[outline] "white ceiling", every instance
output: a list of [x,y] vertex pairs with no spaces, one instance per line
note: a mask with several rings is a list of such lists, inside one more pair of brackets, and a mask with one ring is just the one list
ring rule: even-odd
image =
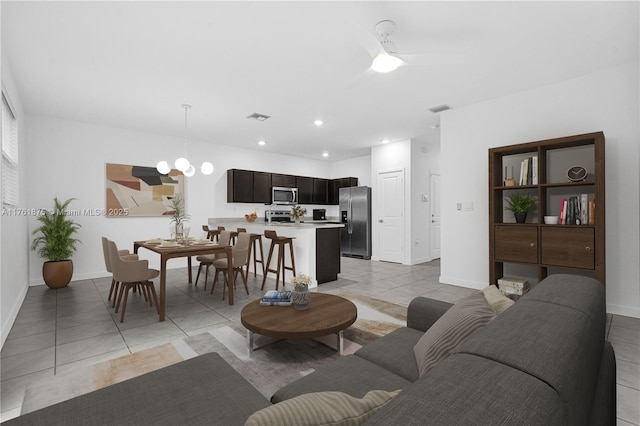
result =
[[[329,152],[328,162],[368,154],[370,147],[384,139],[395,140],[413,138],[429,143],[439,143],[438,131],[431,128],[440,118],[426,109],[444,103],[456,108],[581,75],[638,59],[638,2],[439,2],[433,1],[389,2],[182,2],[92,2],[15,2],[2,0],[2,51],[8,60],[26,112],[162,134],[184,136],[184,113],[179,104],[190,103],[188,138],[321,160],[324,149]],[[359,40],[354,22],[373,31],[375,23],[385,18],[397,22],[393,39],[400,53],[458,53],[464,55],[464,64],[402,67],[389,74],[377,74],[348,88],[353,78],[369,67],[371,58]],[[273,116],[265,122],[250,121],[244,117],[256,112]],[[319,129],[312,124],[317,117],[326,123]],[[264,139],[268,145],[258,148],[257,140]]]

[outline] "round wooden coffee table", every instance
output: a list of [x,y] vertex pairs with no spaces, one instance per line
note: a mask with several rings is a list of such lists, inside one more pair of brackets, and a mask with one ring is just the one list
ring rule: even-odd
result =
[[248,331],[249,349],[250,354],[254,349],[254,333],[279,339],[306,339],[324,336],[337,333],[337,351],[342,354],[343,346],[343,330],[353,324],[357,318],[357,308],[352,302],[344,298],[330,294],[312,292],[310,296],[310,304],[309,309],[301,311],[296,310],[291,306],[260,306],[260,298],[246,305],[241,312],[241,322]]

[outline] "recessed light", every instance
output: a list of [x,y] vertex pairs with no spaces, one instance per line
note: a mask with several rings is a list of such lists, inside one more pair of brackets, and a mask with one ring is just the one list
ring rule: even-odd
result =
[[322,120],[318,119],[317,118],[314,122],[315,125],[319,127],[323,125],[324,124]]
[[388,144],[389,142],[389,140],[388,139],[384,139],[383,141],[382,139],[382,144]]
[[259,140],[261,141],[258,141],[258,144],[261,146],[263,146],[267,143],[263,140]]
[[329,155],[329,153],[327,152],[323,152],[322,156],[324,157],[328,157]]

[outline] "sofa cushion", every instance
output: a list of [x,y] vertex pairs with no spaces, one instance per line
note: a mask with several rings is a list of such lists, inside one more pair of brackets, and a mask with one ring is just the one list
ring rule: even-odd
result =
[[487,302],[492,310],[497,316],[513,305],[515,302],[511,299],[507,297],[494,285],[490,285],[482,290]]
[[249,416],[258,410],[270,405],[268,400],[216,353],[208,353],[74,398],[27,414],[10,420],[3,425],[99,425],[194,425],[198,424],[217,425],[243,425]]
[[413,351],[414,346],[425,333],[411,328],[403,327],[394,331],[356,351],[355,355],[363,358],[379,366],[412,382],[418,379],[418,368]]
[[339,426],[356,426],[361,424],[400,393],[400,389],[393,392],[379,390],[371,390],[361,399],[356,398],[342,392],[320,392],[304,394],[278,403],[260,410],[249,417],[244,426],[275,426],[288,425],[305,426],[309,425],[318,426],[324,425]]
[[514,425],[567,426],[566,419],[561,399],[553,389],[543,382],[521,371],[496,362],[471,355],[461,354],[452,354],[411,385],[368,420],[365,424],[379,426],[400,425],[404,426],[445,425],[498,425],[509,426]]
[[360,357],[353,355],[348,355],[336,361],[318,368],[315,372],[301,378],[277,391],[270,399],[274,404],[309,392],[340,391],[359,398],[363,397],[368,391],[377,389],[382,390],[393,391],[407,387],[411,382],[382,368]]
[[414,347],[414,353],[420,376],[422,376],[444,358],[463,341],[470,335],[490,322],[495,316],[482,292],[479,291],[460,300],[439,319],[432,327],[427,330]]
[[[548,384],[559,394],[567,413],[567,424],[587,424],[590,415],[594,391],[601,362],[605,329],[604,288],[597,281],[582,277],[576,280],[572,279],[563,281],[544,279],[512,307],[496,318],[491,325],[480,330],[460,345],[455,351],[480,356],[518,369]],[[558,295],[557,300],[549,296]]]

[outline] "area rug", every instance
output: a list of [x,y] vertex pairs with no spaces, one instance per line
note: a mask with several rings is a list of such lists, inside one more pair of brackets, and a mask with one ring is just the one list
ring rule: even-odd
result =
[[[259,349],[249,354],[246,331],[241,325],[230,325],[94,364],[27,385],[22,410],[23,414],[156,370],[205,353],[216,352],[268,399],[280,388],[313,371],[318,367],[341,358],[335,349],[335,335],[313,340],[285,340],[279,341],[262,336],[255,335],[255,344]],[[389,302],[353,293],[344,293],[339,295],[352,301],[358,307],[358,320],[344,332],[344,354],[353,353],[362,346],[406,324],[406,307]]]

